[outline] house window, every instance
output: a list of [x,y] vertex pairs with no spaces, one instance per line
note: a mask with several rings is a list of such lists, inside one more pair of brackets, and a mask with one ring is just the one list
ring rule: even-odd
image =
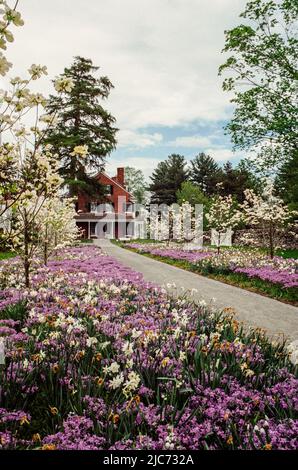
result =
[[90,225],[90,237],[92,237],[96,236],[96,227],[97,223],[95,222],[91,222]]
[[133,204],[131,203],[126,203],[125,206],[125,211],[128,212],[133,212]]
[[106,195],[110,196],[113,195],[113,185],[105,185]]

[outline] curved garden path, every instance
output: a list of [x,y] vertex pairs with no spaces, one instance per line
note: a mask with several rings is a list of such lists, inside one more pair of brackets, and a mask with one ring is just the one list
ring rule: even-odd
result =
[[[143,274],[145,280],[149,282],[153,282],[164,287],[173,294],[181,293],[182,290],[188,290],[195,289],[198,291],[191,295],[192,299],[199,300],[203,299],[208,303],[215,299],[215,305],[220,308],[231,307],[235,309],[239,320],[250,326],[265,328],[270,336],[283,335],[289,340],[298,339],[298,308],[227,284],[198,275],[130,251],[113,244],[108,240],[96,240],[95,243],[105,252],[109,255],[114,257],[123,264]],[[170,283],[174,283],[176,287],[166,286]]]

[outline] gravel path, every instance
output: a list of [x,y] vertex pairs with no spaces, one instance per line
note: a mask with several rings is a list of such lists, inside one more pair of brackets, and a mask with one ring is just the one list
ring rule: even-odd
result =
[[[215,304],[220,308],[231,307],[236,310],[238,319],[246,324],[251,326],[265,328],[270,336],[283,335],[289,340],[298,339],[298,308],[260,295],[201,276],[127,250],[113,244],[108,240],[96,240],[95,243],[99,246],[109,255],[114,257],[125,265],[130,267],[143,274],[145,280],[164,286],[167,290],[173,294],[181,293],[184,290],[190,291],[195,288],[197,292],[190,294],[195,300],[204,300],[208,303],[215,299]],[[176,287],[166,285],[174,283]]]

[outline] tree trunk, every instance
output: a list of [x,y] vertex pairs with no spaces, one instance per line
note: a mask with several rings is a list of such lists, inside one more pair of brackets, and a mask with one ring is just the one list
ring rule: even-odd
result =
[[44,264],[47,265],[48,259],[48,244],[49,243],[45,242],[44,247]]
[[270,258],[273,259],[274,255],[274,247],[273,232],[273,228],[271,223],[270,222],[269,232],[269,236],[270,252]]
[[27,217],[25,214],[24,221],[24,267],[25,281],[25,285],[28,289],[30,286],[30,275],[29,271],[30,271],[29,250],[29,237],[28,224]]
[[46,240],[44,244],[44,264],[47,265],[48,259],[48,244],[47,240],[48,234],[48,228],[46,225],[45,234],[45,240]]

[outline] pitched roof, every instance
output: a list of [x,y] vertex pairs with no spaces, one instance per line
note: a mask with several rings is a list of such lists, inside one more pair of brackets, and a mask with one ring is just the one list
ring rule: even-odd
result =
[[112,177],[111,177],[108,175],[103,171],[97,174],[96,177],[101,177],[99,176],[103,175],[110,180],[110,181],[118,186],[132,198],[130,199],[134,199],[133,195],[128,191],[126,190],[124,186],[120,184],[117,180]]

